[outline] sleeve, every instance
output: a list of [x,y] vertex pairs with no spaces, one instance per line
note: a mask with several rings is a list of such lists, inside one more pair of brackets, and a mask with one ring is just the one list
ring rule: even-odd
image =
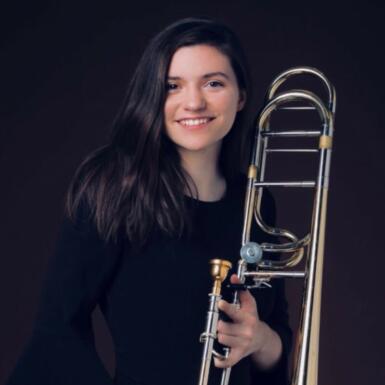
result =
[[258,370],[254,364],[251,364],[251,385],[258,385],[262,384],[267,385],[284,385],[289,384],[288,373],[288,364],[292,343],[292,332],[289,326],[287,307],[287,303],[284,292],[284,284],[283,280],[277,280],[273,287],[275,300],[273,312],[266,321],[266,322],[279,336],[282,342],[282,353],[280,359],[271,369],[264,371]]
[[[285,385],[289,383],[288,365],[289,357],[292,345],[292,332],[289,325],[288,308],[285,292],[285,283],[284,279],[276,279],[271,281],[272,289],[267,289],[272,291],[272,309],[265,321],[280,337],[282,344],[282,354],[278,362],[271,369],[264,371],[258,370],[255,365],[251,363],[251,385],[258,385],[262,384],[267,385]],[[270,192],[267,189],[263,197],[262,210],[262,215],[266,220],[269,225],[275,225],[276,211],[274,199]],[[277,242],[270,236],[265,236],[265,241],[270,242]]]
[[75,222],[65,217],[61,225],[54,253],[50,261],[43,287],[33,333],[22,355],[8,380],[7,385],[111,385],[112,380],[96,352],[92,327],[91,314],[98,302],[100,296],[105,290],[117,265],[121,248],[119,243],[107,243],[101,240],[89,218],[89,210],[81,203]]

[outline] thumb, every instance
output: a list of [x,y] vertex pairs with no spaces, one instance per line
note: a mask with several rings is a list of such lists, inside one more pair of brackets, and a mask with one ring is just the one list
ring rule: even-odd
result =
[[[254,298],[251,294],[249,290],[241,290],[237,293],[239,293],[240,306],[242,310],[246,311],[254,315],[257,311],[257,306],[256,302]],[[236,274],[232,274],[230,278],[230,282],[233,284],[240,284],[241,282],[237,275]]]

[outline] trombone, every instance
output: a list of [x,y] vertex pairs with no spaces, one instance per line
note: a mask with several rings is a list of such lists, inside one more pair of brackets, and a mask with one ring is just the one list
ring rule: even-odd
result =
[[[237,275],[241,283],[245,284],[246,278],[251,277],[255,283],[250,287],[259,287],[267,284],[271,279],[282,278],[304,278],[304,292],[299,330],[297,336],[292,385],[316,385],[318,376],[318,354],[323,260],[327,202],[336,98],[334,87],[320,70],[309,67],[295,67],[281,73],[273,81],[268,89],[265,104],[257,120],[256,135],[249,167],[245,199],[244,218],[240,256],[237,267]],[[299,238],[289,230],[271,227],[265,223],[261,215],[261,203],[263,192],[265,187],[293,187],[310,188],[314,190],[314,199],[310,231],[304,238]],[[221,298],[221,286],[232,264],[225,260],[215,259],[210,261],[213,289],[209,296],[209,309],[207,313],[205,330],[200,337],[203,347],[201,366],[198,385],[207,385],[213,356],[223,359],[229,355],[231,349],[225,348],[222,354],[214,351],[218,318],[218,303]],[[265,172],[267,156],[275,152],[285,152],[290,153],[313,152],[319,154],[318,174],[314,180],[298,181],[265,181]],[[321,121],[321,127],[317,130],[290,130],[273,131],[270,127],[270,121],[273,112],[280,109],[295,110],[316,110]],[[315,94],[307,90],[294,90],[277,92],[288,79],[302,75],[314,77],[322,83],[328,94],[327,101],[323,101]],[[269,148],[269,139],[278,138],[318,137],[318,148],[292,149],[277,149]],[[253,218],[261,229],[267,234],[286,239],[286,243],[257,243],[250,240],[250,235]],[[222,370],[221,385],[228,385],[231,371],[231,367]],[[268,259],[269,253],[282,253],[289,256],[279,260]],[[304,270],[293,270],[305,257],[306,264]],[[239,304],[238,293],[234,292],[233,304]]]

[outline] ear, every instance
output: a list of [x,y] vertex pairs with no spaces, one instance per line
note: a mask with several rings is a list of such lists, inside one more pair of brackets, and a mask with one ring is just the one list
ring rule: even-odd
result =
[[238,104],[237,111],[241,111],[243,108],[245,104],[246,100],[246,95],[245,91],[241,90],[240,92]]

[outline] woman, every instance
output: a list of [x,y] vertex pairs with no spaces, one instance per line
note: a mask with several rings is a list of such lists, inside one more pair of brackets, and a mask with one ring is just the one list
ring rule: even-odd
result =
[[[237,263],[240,245],[245,179],[240,172],[250,145],[249,125],[245,119],[250,98],[248,73],[238,40],[228,28],[211,20],[199,19],[184,19],[167,27],[150,42],[141,59],[131,82],[125,102],[116,120],[110,142],[89,156],[79,168],[69,189],[65,217],[47,278],[33,336],[7,385],[110,384],[180,385],[197,384],[202,346],[197,342],[204,326],[210,280],[207,262],[214,257],[228,259]],[[239,385],[285,383],[287,359],[291,338],[282,283],[274,283],[273,289],[241,293],[241,308],[237,310],[227,301],[221,301],[220,309],[229,319],[219,321],[218,342],[231,348],[231,355],[224,361],[216,360],[211,375],[211,384],[219,383],[220,368],[234,365],[230,383]],[[116,352],[116,373],[113,381],[101,364],[94,347],[90,312],[99,304],[110,329]],[[272,219],[274,212],[272,200],[267,195],[266,214]],[[253,235],[261,241],[263,236],[256,228]],[[231,282],[237,283],[236,275],[232,275]]]

